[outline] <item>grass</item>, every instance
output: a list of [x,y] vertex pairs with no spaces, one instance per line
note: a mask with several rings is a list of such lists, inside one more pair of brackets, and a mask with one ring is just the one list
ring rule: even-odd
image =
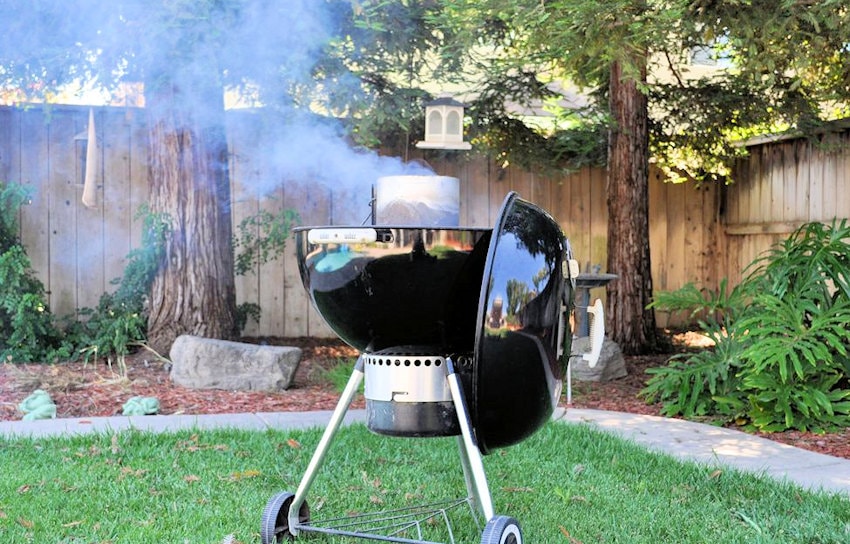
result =
[[[353,372],[356,362],[356,358],[338,358],[325,370],[321,374],[322,379],[331,384],[331,385],[337,393],[342,393],[346,386]],[[365,384],[361,382],[359,391],[363,392]]]
[[[4,542],[99,543],[258,543],[259,521],[266,502],[276,492],[296,488],[320,435],[320,431],[256,432],[230,430],[153,434],[136,431],[55,439],[0,439],[0,531]],[[527,542],[579,544],[602,543],[850,543],[850,499],[834,494],[812,493],[764,477],[677,461],[583,426],[552,423],[522,443],[483,458],[497,513],[518,518]],[[462,496],[465,492],[454,439],[393,439],[374,435],[359,424],[338,434],[308,499],[314,519]],[[469,523],[458,542],[478,542],[481,534]],[[307,535],[298,540],[310,542],[347,542],[340,538]]]

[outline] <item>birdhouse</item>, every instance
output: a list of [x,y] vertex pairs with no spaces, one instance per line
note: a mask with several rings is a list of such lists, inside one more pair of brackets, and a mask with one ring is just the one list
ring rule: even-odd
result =
[[417,143],[415,147],[426,149],[446,149],[467,150],[471,149],[471,144],[463,141],[463,118],[465,105],[448,96],[442,96],[426,105],[425,140]]

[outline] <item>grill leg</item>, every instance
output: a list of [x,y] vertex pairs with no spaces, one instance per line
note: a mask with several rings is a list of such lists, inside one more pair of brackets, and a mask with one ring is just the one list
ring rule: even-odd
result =
[[354,369],[318,445],[304,474],[289,510],[289,530],[293,536],[298,534],[299,520],[299,511],[304,503],[308,492],[329,448],[331,441],[341,425],[351,403],[364,377],[364,365],[362,354],[356,362]]
[[473,498],[486,522],[493,518],[494,514],[491,497],[484,470],[481,453],[472,430],[472,424],[460,381],[450,358],[446,358],[447,379],[461,429],[461,435],[458,439],[460,448],[460,456],[469,495]]

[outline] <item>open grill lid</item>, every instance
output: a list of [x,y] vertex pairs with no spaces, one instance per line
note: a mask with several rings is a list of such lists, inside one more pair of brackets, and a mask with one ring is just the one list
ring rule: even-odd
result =
[[549,419],[559,399],[571,341],[567,318],[573,304],[573,285],[568,276],[568,260],[572,258],[570,247],[559,226],[546,212],[510,192],[504,201],[490,240],[478,305],[471,403],[472,418],[482,452],[516,443],[533,433]]

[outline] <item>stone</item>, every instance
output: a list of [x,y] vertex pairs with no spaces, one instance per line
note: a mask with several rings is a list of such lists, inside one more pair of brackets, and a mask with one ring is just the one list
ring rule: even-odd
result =
[[582,358],[582,354],[589,352],[591,348],[591,342],[590,337],[580,337],[573,339],[572,350],[573,355],[570,360],[572,379],[579,381],[590,381],[605,382],[624,377],[628,374],[625,365],[625,361],[618,344],[608,338],[604,340],[599,360],[596,366],[590,369],[589,363]]
[[301,350],[295,347],[260,345],[212,339],[188,335],[182,335],[175,340],[170,351],[172,366],[170,374],[174,383],[188,388],[237,390],[242,391],[280,391],[290,387],[301,358]]

